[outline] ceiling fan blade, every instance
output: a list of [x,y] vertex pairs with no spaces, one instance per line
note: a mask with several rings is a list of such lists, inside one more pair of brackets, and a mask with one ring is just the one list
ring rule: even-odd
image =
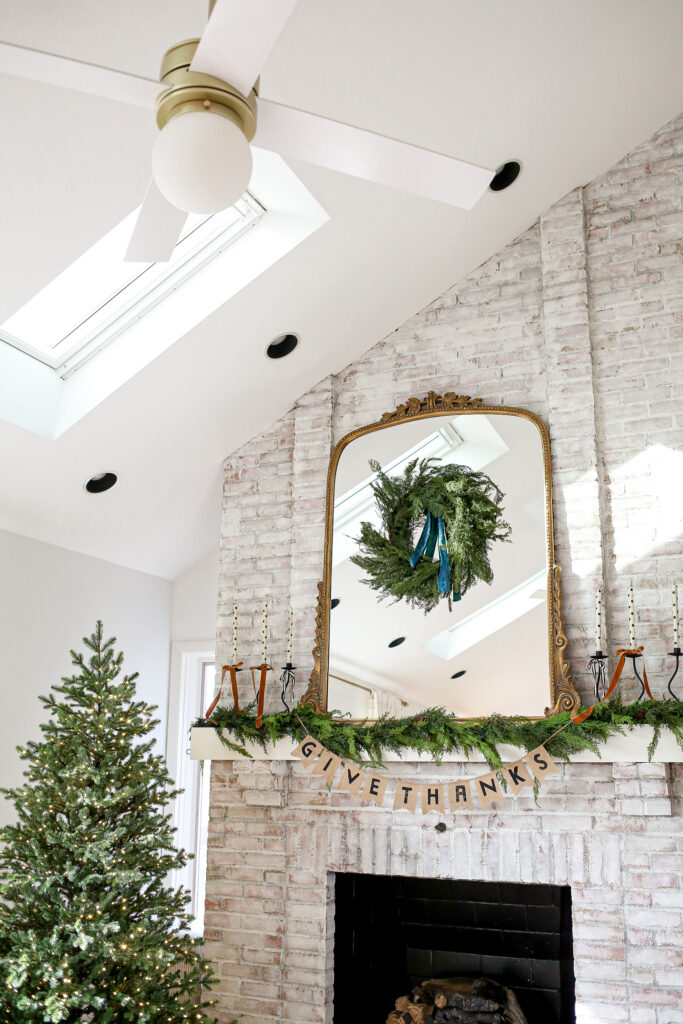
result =
[[190,70],[217,77],[238,89],[244,96],[248,96],[282,30],[298,0],[217,0],[191,63]]
[[471,209],[484,193],[496,172],[457,159],[264,99],[259,99],[257,132],[253,142],[255,146],[276,151],[286,158],[297,159],[465,209]]
[[138,216],[125,257],[125,262],[167,262],[171,256],[188,215],[171,204],[164,198],[153,180],[151,180]]
[[162,87],[159,83],[145,78],[56,55],[15,45],[0,41],[0,73],[45,83],[147,108],[154,108],[157,97]]

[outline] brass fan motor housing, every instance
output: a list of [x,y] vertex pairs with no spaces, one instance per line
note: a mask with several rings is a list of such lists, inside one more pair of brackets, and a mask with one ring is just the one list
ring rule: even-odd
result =
[[188,70],[200,39],[191,39],[174,45],[166,53],[162,61],[160,79],[167,87],[157,99],[156,110],[157,125],[161,129],[172,118],[182,113],[198,110],[209,110],[231,120],[244,134],[248,142],[252,140],[256,132],[258,81],[247,98],[236,89],[218,78]]

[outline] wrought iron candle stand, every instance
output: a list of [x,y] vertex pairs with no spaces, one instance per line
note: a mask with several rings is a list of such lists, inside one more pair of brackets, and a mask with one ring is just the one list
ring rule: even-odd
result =
[[678,700],[679,699],[674,692],[672,688],[672,684],[679,670],[679,664],[682,653],[683,653],[680,647],[674,645],[673,651],[668,653],[675,658],[675,669],[668,682],[667,688],[670,694],[672,699]]
[[282,673],[280,680],[282,685],[281,696],[281,700],[283,705],[288,712],[291,710],[288,703],[288,699],[293,702],[294,698],[295,673],[296,667],[289,661],[282,668]]
[[596,650],[595,654],[591,657],[588,666],[594,678],[595,701],[599,702],[603,699],[607,689],[606,668],[606,657],[602,650]]
[[637,701],[641,700],[645,695],[646,691],[645,684],[638,671],[637,662],[643,656],[639,653],[626,653],[626,657],[632,660],[635,675],[641,687],[641,691],[635,699]]

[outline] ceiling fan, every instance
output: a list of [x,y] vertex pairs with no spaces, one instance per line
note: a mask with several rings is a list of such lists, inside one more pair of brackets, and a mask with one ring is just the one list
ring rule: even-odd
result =
[[495,172],[463,161],[258,97],[258,76],[298,0],[212,0],[208,24],[201,39],[176,44],[164,55],[160,77],[165,90],[158,96],[159,84],[149,79],[5,43],[0,43],[0,72],[42,81],[129,103],[155,108],[160,130],[152,152],[152,177],[125,257],[127,261],[162,262],[170,258],[188,213],[215,213],[232,205],[248,187],[252,164],[249,143],[294,158],[466,209],[472,208],[490,184]]

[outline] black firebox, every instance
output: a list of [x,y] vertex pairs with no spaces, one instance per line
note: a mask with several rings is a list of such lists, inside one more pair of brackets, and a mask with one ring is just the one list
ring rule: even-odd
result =
[[397,997],[410,992],[413,986],[429,978],[464,977],[487,977],[512,988],[530,1024],[575,1024],[570,887],[441,879],[419,879],[346,873],[336,874],[334,1024],[355,1024],[361,1018],[375,1024],[383,1024]]

